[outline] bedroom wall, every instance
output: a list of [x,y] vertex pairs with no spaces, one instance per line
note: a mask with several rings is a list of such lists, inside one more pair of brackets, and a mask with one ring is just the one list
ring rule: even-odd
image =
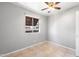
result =
[[48,33],[49,37],[48,37],[50,41],[54,42],[58,42],[57,43],[67,47],[75,49],[75,15],[76,17],[75,12],[75,8],[70,8],[72,9],[69,9],[54,15],[51,15],[49,18],[49,19],[48,23],[49,21],[48,26]]
[[[34,44],[39,42],[44,41],[47,39],[47,17],[45,16],[40,15],[35,13],[19,7],[10,3],[5,2],[5,3],[0,2],[0,54],[3,54],[11,52],[22,48],[27,47]],[[27,15],[34,17],[39,18],[39,22],[40,32],[38,33],[25,33],[25,19],[24,19],[26,14]]]
[[76,27],[75,25],[76,29],[75,37],[76,43],[76,56],[79,56],[79,6],[76,10]]

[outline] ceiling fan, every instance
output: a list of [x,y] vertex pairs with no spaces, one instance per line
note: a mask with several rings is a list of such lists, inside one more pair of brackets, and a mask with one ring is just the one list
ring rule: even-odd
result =
[[[48,4],[48,7],[40,10],[42,10],[42,11],[52,8],[59,10],[61,9],[61,8],[57,6],[60,2],[44,2],[47,6]],[[50,11],[47,12],[50,13]]]

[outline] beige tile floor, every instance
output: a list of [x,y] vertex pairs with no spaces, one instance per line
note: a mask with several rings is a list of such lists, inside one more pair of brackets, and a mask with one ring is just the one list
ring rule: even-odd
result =
[[74,57],[75,56],[75,52],[70,49],[66,48],[63,47],[53,43],[49,42],[46,42],[42,43],[33,47],[25,49],[24,50],[13,53],[7,55],[4,57]]

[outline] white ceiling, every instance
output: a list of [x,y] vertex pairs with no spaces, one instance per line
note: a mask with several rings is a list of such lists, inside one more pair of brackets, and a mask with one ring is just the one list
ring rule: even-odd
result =
[[41,9],[48,7],[44,2],[17,2],[17,3],[26,8],[30,10],[38,13],[46,16],[50,16],[51,15],[65,10],[73,7],[79,4],[78,2],[62,2],[57,5],[61,7],[61,10],[51,9],[51,11],[52,12],[48,13],[49,8],[48,10],[41,11]]

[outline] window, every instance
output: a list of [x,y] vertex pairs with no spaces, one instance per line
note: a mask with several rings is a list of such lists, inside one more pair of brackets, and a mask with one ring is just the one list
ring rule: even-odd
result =
[[39,32],[39,19],[27,16],[25,18],[25,23],[26,27],[25,25],[26,30],[26,33]]

